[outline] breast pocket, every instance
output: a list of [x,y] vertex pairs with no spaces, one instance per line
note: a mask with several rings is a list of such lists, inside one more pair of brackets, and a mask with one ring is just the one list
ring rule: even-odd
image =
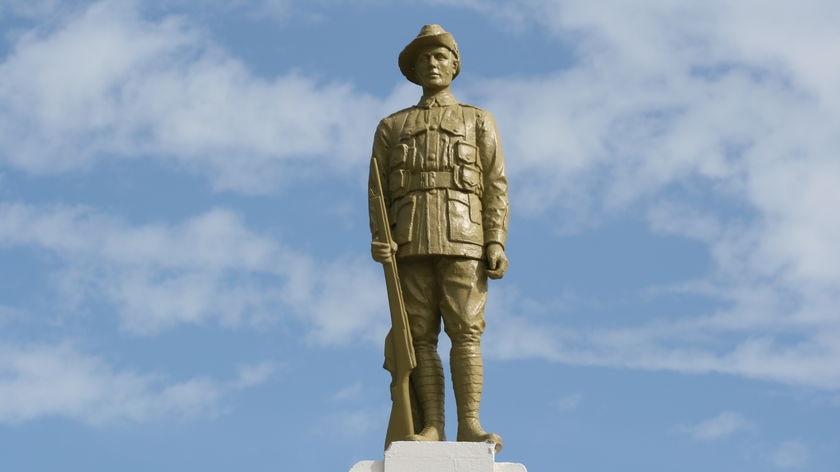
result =
[[465,141],[458,141],[454,147],[456,163],[471,165],[476,163],[478,151],[478,147]]
[[404,169],[408,163],[410,152],[410,147],[406,144],[401,143],[395,146],[391,149],[389,163],[390,169],[394,170],[399,169]]

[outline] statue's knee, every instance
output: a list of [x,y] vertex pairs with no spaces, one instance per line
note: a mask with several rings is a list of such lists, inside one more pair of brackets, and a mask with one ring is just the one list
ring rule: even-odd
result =
[[416,353],[425,352],[437,352],[438,344],[438,335],[432,336],[419,336],[413,338],[413,343],[414,349]]
[[453,347],[459,346],[466,347],[479,346],[481,337],[483,331],[480,326],[461,326],[451,328],[447,327],[446,332],[450,340]]

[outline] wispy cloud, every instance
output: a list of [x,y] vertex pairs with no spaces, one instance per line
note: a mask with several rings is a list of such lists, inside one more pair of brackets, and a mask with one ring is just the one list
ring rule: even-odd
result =
[[[489,14],[497,6],[517,10],[517,22],[539,26],[562,42],[574,38],[576,60],[540,77],[496,79],[457,87],[496,113],[504,136],[512,183],[518,210],[540,216],[561,214],[562,230],[580,231],[624,211],[644,215],[653,233],[696,239],[707,246],[714,265],[705,278],[669,287],[720,300],[720,310],[690,319],[679,313],[611,329],[578,330],[530,316],[523,296],[504,294],[488,306],[506,330],[501,337],[488,332],[488,354],[503,357],[539,357],[568,363],[700,373],[717,372],[829,389],[840,389],[840,328],[835,311],[840,302],[840,219],[840,168],[835,155],[840,143],[839,56],[820,54],[824,44],[836,42],[837,2],[810,2],[814,9],[764,4],[757,15],[751,4],[717,1],[678,6],[658,2],[598,4],[576,1],[485,2],[446,0]],[[204,31],[180,17],[145,18],[131,2],[96,2],[37,30],[19,32],[0,68],[0,157],[7,165],[36,174],[82,168],[103,159],[157,156],[207,174],[215,186],[246,191],[267,191],[289,176],[288,166],[305,166],[319,155],[318,169],[346,170],[352,156],[366,155],[374,120],[416,98],[408,85],[384,101],[358,92],[351,84],[319,81],[293,74],[270,78],[259,77],[209,39]],[[99,297],[117,308],[124,330],[146,334],[184,323],[257,324],[304,312],[313,342],[340,343],[352,334],[373,338],[381,335],[382,283],[374,265],[350,257],[326,265],[251,231],[231,212],[217,209],[180,224],[135,226],[89,209],[4,204],[0,244],[32,246],[60,256],[55,278],[66,300],[81,304]],[[715,207],[697,203],[697,193],[714,197]]]
[[776,467],[782,469],[806,469],[810,463],[810,452],[806,444],[799,440],[789,440],[779,444],[775,451],[771,454],[770,459],[771,463]]
[[327,398],[324,413],[315,418],[308,432],[331,440],[335,439],[348,440],[358,439],[378,430],[388,422],[387,418],[389,405],[380,403],[372,406],[366,401],[370,399],[365,394],[365,388],[362,382],[354,382],[339,389]]
[[[144,19],[135,2],[102,2],[92,3],[81,11],[64,14],[54,27],[20,34],[0,66],[0,157],[7,165],[33,173],[51,173],[87,167],[102,159],[134,158],[154,156],[206,175],[218,187],[251,193],[270,192],[290,176],[289,167],[307,166],[318,155],[318,169],[340,172],[355,165],[369,150],[374,123],[394,105],[361,93],[348,83],[322,81],[293,73],[273,78],[256,77],[242,62],[226,53],[201,30],[181,17],[171,15],[158,20]],[[265,8],[281,7],[283,2],[266,2]]]
[[339,390],[331,396],[331,400],[336,401],[345,401],[357,398],[361,396],[362,390],[362,382],[356,382]]
[[518,316],[508,315],[501,307],[489,309],[494,328],[488,332],[485,353],[489,356],[506,359],[538,358],[575,365],[604,366],[695,374],[718,373],[771,381],[794,386],[803,386],[831,390],[840,389],[840,373],[836,368],[840,353],[838,331],[820,331],[820,326],[805,329],[790,322],[764,318],[765,312],[750,311],[730,313],[735,320],[727,320],[728,311],[709,317],[657,320],[631,327],[606,329],[579,329],[548,321],[536,321],[523,312],[522,305],[514,305],[513,311]]
[[[267,364],[245,368],[239,378],[228,381],[200,377],[174,382],[159,374],[145,374],[119,368],[99,357],[84,353],[71,344],[63,343],[58,345],[0,346],[0,422],[15,423],[44,417],[64,417],[95,425],[103,425],[122,422],[144,422],[162,420],[212,418],[225,412],[225,399],[236,390],[255,386],[267,379],[269,374]],[[252,375],[257,370],[261,375]]]
[[583,398],[582,394],[578,393],[573,393],[575,394],[570,394],[557,399],[553,402],[553,406],[559,411],[563,412],[567,411],[571,411],[577,409],[581,402]]
[[676,427],[675,431],[692,437],[699,440],[715,440],[730,436],[738,432],[754,429],[755,426],[741,414],[736,412],[727,411],[721,413],[715,417],[704,420],[692,425]]
[[309,432],[320,437],[337,438],[344,440],[357,439],[381,428],[383,424],[387,424],[387,412],[381,409],[361,408],[363,409],[348,409],[325,415],[315,421]]
[[[560,231],[585,231],[619,214],[645,214],[651,233],[693,239],[706,244],[713,264],[706,277],[670,287],[717,300],[721,308],[702,317],[688,318],[678,313],[624,328],[582,331],[538,324],[528,315],[507,320],[514,328],[493,344],[499,355],[545,357],[565,362],[698,372],[723,372],[799,385],[840,388],[840,351],[835,347],[840,330],[835,308],[840,304],[840,250],[833,242],[840,239],[840,219],[834,209],[840,206],[840,164],[835,156],[840,143],[840,96],[835,85],[840,78],[840,58],[815,59],[825,41],[840,41],[835,25],[840,9],[834,2],[812,1],[808,9],[779,4],[763,5],[758,14],[750,4],[715,1],[680,6],[660,2],[608,3],[519,1],[520,19],[575,47],[576,61],[544,76],[494,79],[466,89],[469,95],[496,113],[506,143],[512,186],[519,210],[543,217],[556,215]],[[471,1],[449,1],[484,12],[490,6]]]
[[25,18],[37,18],[42,17],[56,11],[60,4],[59,0],[6,0],[0,7],[0,16],[19,16]]
[[253,387],[261,384],[270,378],[276,371],[278,367],[276,364],[269,362],[264,362],[257,364],[240,366],[238,370],[238,378],[231,384],[236,388],[240,389]]
[[381,333],[384,328],[379,321],[384,306],[380,278],[370,260],[340,259],[332,263],[320,264],[310,256],[289,249],[274,239],[253,232],[231,210],[215,209],[177,224],[132,225],[118,218],[79,206],[35,206],[17,203],[0,203],[0,246],[32,248],[59,257],[53,275],[56,291],[56,306],[81,305],[93,302],[107,302],[115,308],[125,330],[138,334],[151,334],[183,324],[217,323],[223,326],[263,325],[298,316],[310,329],[310,338],[317,343],[340,344],[355,336],[368,337]]

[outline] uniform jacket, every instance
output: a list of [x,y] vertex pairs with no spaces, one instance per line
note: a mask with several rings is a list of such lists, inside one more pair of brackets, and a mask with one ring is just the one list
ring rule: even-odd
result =
[[[397,258],[430,255],[460,256],[478,259],[484,258],[484,245],[493,242],[505,245],[509,216],[508,187],[505,174],[503,153],[494,118],[491,113],[469,105],[459,104],[449,92],[423,98],[418,105],[397,112],[381,120],[375,133],[372,155],[378,162],[393,238],[398,245]],[[371,219],[371,233],[377,238],[376,223]]]

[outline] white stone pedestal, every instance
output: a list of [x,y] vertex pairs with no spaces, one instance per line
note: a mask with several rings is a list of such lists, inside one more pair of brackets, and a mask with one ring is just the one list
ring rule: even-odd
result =
[[495,463],[495,456],[494,445],[490,443],[460,442],[394,442],[385,453],[385,461],[363,461],[356,463],[349,472],[527,472],[524,465],[515,463]]

